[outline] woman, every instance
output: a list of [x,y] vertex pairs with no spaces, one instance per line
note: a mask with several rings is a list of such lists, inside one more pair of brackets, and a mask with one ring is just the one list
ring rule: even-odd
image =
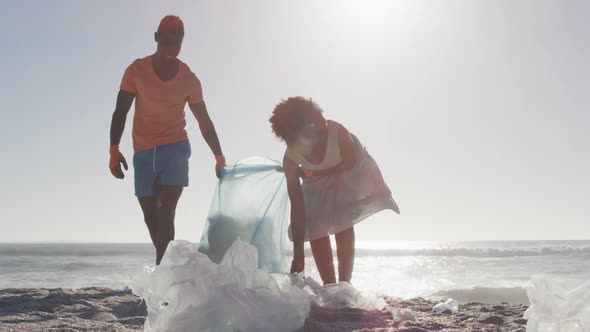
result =
[[335,234],[337,250],[339,281],[351,281],[355,247],[354,224],[379,211],[390,209],[399,214],[399,210],[376,164],[356,137],[348,132],[345,127],[334,121],[328,121],[323,117],[321,109],[312,100],[301,97],[291,97],[276,106],[270,119],[274,134],[287,145],[283,161],[291,207],[291,222],[290,237],[293,242],[294,256],[291,267],[291,273],[304,271],[304,241],[310,241],[312,251],[319,273],[324,284],[336,283],[336,279],[329,235]]

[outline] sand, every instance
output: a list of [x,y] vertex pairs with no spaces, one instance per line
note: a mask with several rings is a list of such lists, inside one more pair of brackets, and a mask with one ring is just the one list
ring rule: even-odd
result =
[[[147,312],[141,300],[129,291],[93,287],[73,290],[69,289],[8,289],[0,290],[0,331],[142,331]],[[445,329],[447,331],[525,331],[526,321],[522,316],[527,307],[523,305],[470,303],[462,305],[458,313],[431,314],[431,309],[437,302],[420,298],[407,300],[386,298],[387,306],[384,310],[370,312],[352,309],[331,309],[312,307],[310,316],[300,331],[420,331],[436,331]],[[394,320],[392,313],[393,308],[409,308],[417,319],[402,322]]]

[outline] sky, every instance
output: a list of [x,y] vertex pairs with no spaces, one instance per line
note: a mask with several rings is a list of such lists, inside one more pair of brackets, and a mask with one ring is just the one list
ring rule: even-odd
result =
[[[582,0],[462,1],[389,0],[293,1],[88,1],[60,0],[52,1],[4,1],[0,15],[0,70],[4,79],[0,81],[0,148],[3,154],[0,170],[0,241],[150,242],[133,189],[133,170],[122,181],[114,179],[108,171],[110,122],[123,70],[134,60],[154,52],[153,34],[162,16],[177,14],[185,21],[186,36],[180,56],[202,81],[205,99],[229,164],[254,154],[281,161],[285,145],[272,136],[268,120],[274,105],[283,98],[300,95],[314,98],[324,110],[327,118],[340,122],[360,138],[379,165],[401,210],[400,216],[386,210],[357,225],[358,241],[428,240],[433,241],[590,239],[590,130],[590,61],[590,3]],[[183,192],[176,215],[176,238],[199,241],[215,187],[214,160],[191,113],[187,112],[187,128],[192,147],[190,186]],[[128,160],[132,160],[130,113],[120,149]]]

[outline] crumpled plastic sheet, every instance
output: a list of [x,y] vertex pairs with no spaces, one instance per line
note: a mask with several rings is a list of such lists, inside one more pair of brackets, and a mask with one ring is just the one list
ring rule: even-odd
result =
[[145,331],[155,332],[166,331],[190,332],[188,331],[273,331],[293,331],[302,327],[309,314],[310,306],[336,308],[356,308],[366,310],[381,310],[386,306],[383,299],[366,296],[347,282],[323,286],[312,278],[304,278],[300,275],[280,274],[269,274],[257,268],[257,251],[255,247],[238,239],[229,248],[219,264],[214,263],[204,254],[198,251],[198,245],[180,240],[170,242],[160,266],[153,269],[146,267],[144,271],[136,276],[130,286],[133,292],[145,300],[149,312],[145,324]]
[[527,328],[527,332],[590,332],[590,281],[585,279],[567,278],[557,276],[535,275],[531,279],[525,286],[531,305],[523,316],[528,319]]
[[309,296],[313,306],[337,309],[346,308],[355,308],[369,311],[380,310],[384,308],[386,304],[384,299],[365,295],[348,282],[341,282],[324,286],[320,284],[314,279],[310,277],[304,278],[301,273],[297,276],[290,276],[294,285],[306,291]]
[[170,243],[161,264],[152,270],[148,268],[134,279],[130,287],[134,293],[145,300],[149,312],[145,324],[145,331],[176,331],[180,332],[197,331],[257,331],[262,332],[293,331],[303,326],[309,314],[310,306],[309,295],[303,290],[292,285],[288,279],[275,279],[269,274],[258,269],[256,248],[238,239],[227,251],[220,264],[214,264],[205,254],[198,252],[198,245],[183,241],[174,241]]
[[392,308],[391,310],[393,321],[400,323],[406,321],[415,321],[417,320],[416,316],[412,310],[405,308]]

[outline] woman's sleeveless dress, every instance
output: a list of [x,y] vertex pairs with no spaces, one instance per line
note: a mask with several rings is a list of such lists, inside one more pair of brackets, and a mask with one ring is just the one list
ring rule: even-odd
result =
[[[305,240],[309,241],[317,239],[346,230],[355,224],[380,211],[390,209],[399,214],[399,208],[391,196],[391,192],[385,183],[378,166],[355,135],[350,134],[359,156],[359,161],[350,169],[340,173],[328,175],[304,177],[302,181],[302,187],[306,217]],[[341,125],[333,121],[328,121],[328,132],[326,156],[320,164],[312,164],[293,149],[287,148],[286,155],[305,170],[315,171],[328,169],[339,165],[342,161],[338,139],[338,132]],[[289,228],[289,238],[292,239],[291,228]]]

